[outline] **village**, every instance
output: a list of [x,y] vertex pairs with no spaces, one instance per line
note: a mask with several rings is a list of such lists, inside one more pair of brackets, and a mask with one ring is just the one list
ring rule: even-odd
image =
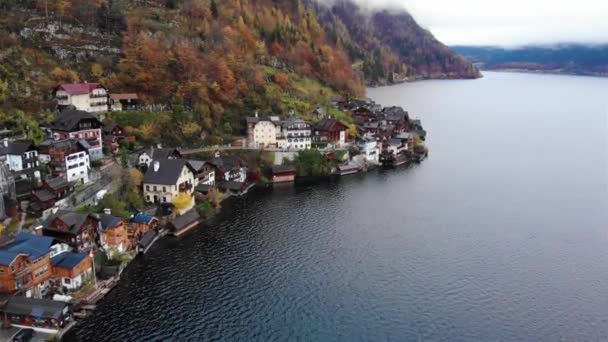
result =
[[[59,84],[52,92],[58,106],[54,120],[44,127],[45,140],[37,144],[27,136],[17,134],[8,127],[0,127],[0,313],[2,317],[1,336],[10,336],[31,329],[36,333],[59,339],[77,320],[93,313],[96,303],[116,285],[130,260],[146,253],[161,237],[179,236],[213,221],[224,200],[245,195],[256,186],[269,186],[345,176],[381,168],[391,168],[422,161],[429,154],[424,142],[426,134],[419,119],[414,119],[401,107],[383,107],[368,99],[351,99],[335,96],[331,98],[332,111],[320,107],[303,117],[293,111],[284,115],[252,113],[246,119],[244,136],[227,144],[194,148],[141,143],[123,127],[106,119],[111,112],[138,112],[142,107],[137,94],[114,94],[99,83]],[[350,121],[344,122],[330,114],[336,110],[348,116]]]

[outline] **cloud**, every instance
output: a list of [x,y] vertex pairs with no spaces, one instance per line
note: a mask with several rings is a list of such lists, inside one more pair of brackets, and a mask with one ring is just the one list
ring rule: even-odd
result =
[[[548,44],[564,42],[597,43],[608,43],[608,0],[517,0],[503,1],[481,0],[354,0],[363,8],[375,10],[384,8],[395,9],[405,9],[412,14],[420,25],[430,30],[438,39],[447,44],[492,45],[513,46],[531,44]],[[334,0],[319,0],[325,3],[329,3]]]

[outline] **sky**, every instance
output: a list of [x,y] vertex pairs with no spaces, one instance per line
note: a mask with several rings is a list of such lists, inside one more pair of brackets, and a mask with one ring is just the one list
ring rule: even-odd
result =
[[394,7],[407,9],[424,29],[428,29],[441,41],[449,45],[483,45],[516,46],[535,44],[574,43],[608,43],[608,0],[435,0],[355,0],[362,5],[370,7]]

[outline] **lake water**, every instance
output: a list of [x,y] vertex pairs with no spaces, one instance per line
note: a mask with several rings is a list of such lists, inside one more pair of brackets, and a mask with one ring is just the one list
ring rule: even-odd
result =
[[484,79],[461,81],[429,81],[368,90],[368,95],[383,105],[401,105],[409,110],[411,117],[421,118],[429,135],[430,157],[420,166],[346,177],[337,182],[301,188],[283,188],[255,194],[234,204],[234,214],[217,226],[207,227],[181,239],[165,239],[130,266],[120,284],[98,307],[95,316],[81,323],[70,336],[71,340],[95,341],[236,340],[261,341],[559,341],[608,341],[608,226],[607,153],[608,79],[486,72]]

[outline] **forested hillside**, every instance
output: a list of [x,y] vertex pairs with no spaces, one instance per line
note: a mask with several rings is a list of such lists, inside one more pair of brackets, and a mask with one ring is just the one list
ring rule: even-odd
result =
[[4,0],[0,5],[0,121],[27,119],[38,123],[49,118],[44,113],[54,110],[52,91],[57,84],[78,81],[101,82],[113,92],[136,92],[146,105],[155,105],[171,113],[156,119],[153,127],[137,133],[156,132],[162,124],[165,133],[183,138],[220,136],[242,129],[243,117],[255,111],[285,114],[291,110],[306,114],[319,105],[328,105],[331,95],[364,96],[365,77],[372,83],[436,77],[476,77],[476,71],[470,64],[439,43],[427,32],[419,28],[408,14],[395,15],[384,12],[365,14],[357,9],[346,11],[352,3],[343,2],[330,7],[305,0]]
[[453,48],[478,63],[484,68],[491,70],[512,69],[585,75],[608,76],[608,45],[599,45],[591,46],[576,44],[562,44],[554,46],[533,46],[514,48],[459,46]]

